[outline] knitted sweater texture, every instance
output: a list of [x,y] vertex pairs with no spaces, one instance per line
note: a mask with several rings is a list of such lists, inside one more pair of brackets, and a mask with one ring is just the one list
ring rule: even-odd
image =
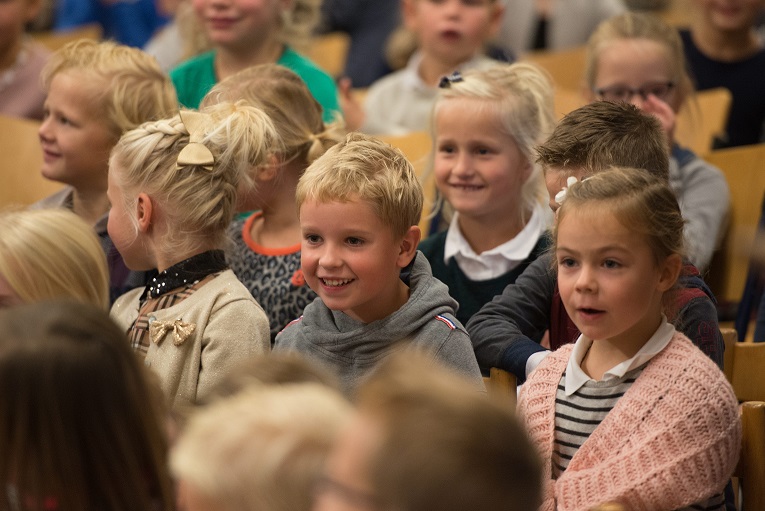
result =
[[551,478],[551,456],[553,445],[556,390],[574,345],[565,345],[545,359],[521,388],[519,410],[532,440],[543,458],[545,487],[542,511],[566,511],[585,510],[605,502],[618,502],[632,511],[669,511],[700,502],[722,491],[737,464],[741,439],[741,427],[736,397],[720,369],[681,333],[676,333],[665,349],[648,362],[641,375],[575,454],[564,473],[556,481]]

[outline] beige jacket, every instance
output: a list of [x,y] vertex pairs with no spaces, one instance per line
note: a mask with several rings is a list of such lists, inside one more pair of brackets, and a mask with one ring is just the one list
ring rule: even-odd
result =
[[[204,398],[234,364],[243,359],[266,353],[270,350],[269,322],[263,310],[230,269],[226,270],[181,302],[171,307],[151,313],[149,321],[171,322],[178,320],[195,326],[194,331],[179,345],[174,344],[174,334],[172,328],[157,342],[151,342],[144,362],[159,376],[162,390],[171,406],[195,403],[199,399]],[[129,292],[118,298],[111,310],[111,316],[124,331],[128,331],[138,317],[140,297],[143,287]]]

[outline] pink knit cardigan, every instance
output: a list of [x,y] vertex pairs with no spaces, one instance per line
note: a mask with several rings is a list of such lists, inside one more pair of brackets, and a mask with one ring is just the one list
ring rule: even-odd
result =
[[561,377],[566,368],[573,345],[563,346],[544,360],[521,388],[519,411],[544,462],[545,494],[541,510],[582,511],[605,502],[619,502],[632,511],[650,511],[673,510],[702,501],[722,491],[737,464],[741,440],[741,427],[736,397],[720,369],[681,333],[676,333],[666,348],[652,359],[635,382],[572,458],[566,470],[557,481],[551,478],[551,458],[554,435],[555,394]]

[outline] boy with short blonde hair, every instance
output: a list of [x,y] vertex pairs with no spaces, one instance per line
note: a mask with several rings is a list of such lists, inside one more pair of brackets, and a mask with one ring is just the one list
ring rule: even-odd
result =
[[449,296],[447,287],[432,276],[428,262],[417,250],[420,234],[418,224],[423,204],[422,189],[411,165],[399,151],[376,139],[357,133],[352,133],[312,164],[300,179],[296,194],[302,232],[301,261],[307,283],[320,297],[307,306],[303,315],[285,328],[276,338],[275,350],[297,350],[333,368],[346,388],[352,389],[370,368],[391,352],[405,346],[430,352],[434,357],[468,376],[479,389],[483,387],[481,375],[466,331],[453,315],[458,304]]

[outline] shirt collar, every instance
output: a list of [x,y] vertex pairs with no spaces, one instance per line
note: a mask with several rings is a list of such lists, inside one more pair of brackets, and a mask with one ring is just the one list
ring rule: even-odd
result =
[[[630,371],[645,364],[664,349],[673,337],[676,331],[673,325],[667,322],[666,317],[662,315],[663,322],[650,338],[633,357],[618,364],[604,374],[603,380],[621,378]],[[581,388],[584,384],[592,379],[582,369],[580,364],[590,347],[593,341],[584,335],[580,335],[575,344],[570,356],[566,370],[566,378],[565,393],[568,397]]]
[[450,258],[455,257],[460,269],[473,280],[486,280],[503,274],[509,271],[527,258],[534,248],[540,237],[546,229],[545,207],[536,204],[526,225],[515,237],[492,249],[476,254],[463,235],[458,223],[459,214],[455,212],[446,235],[444,250],[444,263],[448,264]]
[[212,274],[228,268],[223,250],[211,250],[193,256],[171,266],[154,277],[146,287],[140,299],[142,300],[147,297],[156,298],[182,286],[193,284]]
[[[420,76],[419,69],[423,56],[420,51],[415,51],[409,59],[403,73],[404,82],[411,88],[422,91],[432,92],[438,89],[430,84],[425,83]],[[489,58],[479,52],[474,55],[471,59],[458,66],[459,71],[464,71],[478,67]]]

